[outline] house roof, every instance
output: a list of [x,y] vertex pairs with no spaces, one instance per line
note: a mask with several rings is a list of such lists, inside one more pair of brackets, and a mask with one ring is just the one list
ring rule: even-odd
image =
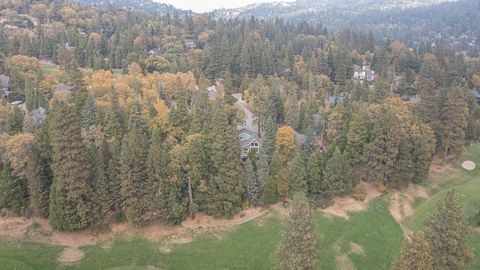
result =
[[344,97],[342,96],[329,96],[328,99],[329,105],[332,106],[336,105],[338,103],[343,101],[344,99]]
[[295,136],[296,144],[299,146],[303,145],[306,141],[306,136],[300,133],[296,132],[295,131]]
[[258,137],[257,133],[253,131],[246,128],[241,128],[243,129],[238,130],[238,132],[240,139],[240,143],[241,147],[246,147],[250,146],[252,142],[256,142],[260,145],[262,144],[262,140]]
[[217,92],[216,87],[214,84],[213,86],[207,87],[208,96],[209,100],[215,100],[217,97]]

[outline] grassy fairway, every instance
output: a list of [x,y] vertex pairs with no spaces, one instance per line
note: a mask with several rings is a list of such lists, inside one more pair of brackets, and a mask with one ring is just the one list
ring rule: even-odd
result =
[[[322,237],[321,248],[319,251],[319,269],[336,269],[337,263],[334,258],[345,253],[357,269],[389,269],[393,260],[394,260],[399,252],[403,239],[402,230],[390,214],[386,202],[380,198],[371,203],[369,209],[365,212],[352,213],[349,220],[334,218],[330,219],[317,214],[317,230]],[[363,254],[362,254],[351,249],[352,242],[363,248]],[[339,246],[340,250],[340,255],[334,246],[335,244]]]
[[[53,247],[25,242],[15,243],[0,240],[0,269],[31,269],[40,270],[63,269],[98,269],[121,270],[160,269],[198,270],[233,269],[270,269],[273,263],[271,255],[280,238],[281,224],[279,214],[271,209],[269,214],[229,231],[206,234],[194,238],[192,242],[183,244],[152,243],[142,239],[135,239],[130,241],[118,239],[108,248],[104,248],[100,245],[81,248],[86,255],[80,263],[69,266],[57,264],[57,258],[63,247]],[[381,197],[371,202],[369,209],[363,212],[351,213],[348,220],[316,214],[317,232],[322,240],[318,253],[319,269],[339,269],[353,266],[357,269],[388,269],[399,253],[403,239],[402,230],[389,213],[387,201]],[[460,165],[463,160],[470,159],[480,163],[480,146],[469,147],[469,155],[454,162],[452,169],[435,175],[425,185],[431,189],[432,198],[415,202],[415,214],[404,222],[412,230],[423,229],[422,221],[433,212],[435,200],[447,190],[454,188],[458,191],[462,203],[473,225],[473,217],[480,208],[480,169],[470,172],[461,169]],[[477,258],[471,269],[480,269],[480,236],[473,233],[470,239]]]
[[[60,266],[56,264],[56,259],[62,248],[36,245],[26,243],[16,246],[4,243],[0,248],[0,262],[10,263],[20,269],[98,269],[143,269],[147,266],[153,266],[159,269],[196,269],[200,270],[227,269],[270,269],[272,265],[271,254],[280,238],[281,223],[278,215],[272,214],[240,226],[232,231],[203,236],[190,243],[171,245],[171,253],[162,253],[161,248],[165,243],[151,243],[145,240],[138,239],[130,241],[122,240],[116,240],[110,249],[105,249],[99,246],[94,246],[83,248],[85,255],[81,263],[71,266]],[[319,251],[319,266],[323,269],[335,269],[337,264],[336,257],[344,255],[359,269],[371,269],[372,265],[377,269],[388,269],[393,258],[397,255],[402,239],[402,233],[400,228],[389,214],[387,205],[383,199],[378,199],[371,204],[369,211],[352,214],[350,220],[346,220],[338,218],[330,218],[317,214],[315,218],[318,225],[317,230],[322,239]],[[363,254],[359,254],[351,250],[350,246],[352,242],[360,246]]]
[[[435,202],[444,195],[445,192],[453,188],[457,191],[459,199],[462,204],[471,224],[475,226],[475,216],[478,212],[480,208],[480,145],[470,146],[468,153],[463,157],[456,160],[452,163],[453,169],[438,174],[432,177],[430,183],[440,183],[438,187],[434,187],[434,195],[427,200],[417,205],[415,209],[415,213],[411,218],[407,220],[407,226],[413,230],[420,230],[424,229],[423,222],[435,210]],[[480,269],[480,235],[477,233],[472,233],[470,240],[472,248],[474,248],[476,256],[475,261],[471,269]],[[467,171],[461,168],[461,163],[465,160],[471,160],[477,163],[477,168],[473,171]]]

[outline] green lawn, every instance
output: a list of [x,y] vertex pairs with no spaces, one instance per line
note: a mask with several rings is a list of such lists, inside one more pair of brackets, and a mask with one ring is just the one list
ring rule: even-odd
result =
[[[448,170],[432,177],[430,183],[441,182],[439,186],[433,188],[435,194],[430,198],[416,205],[415,210],[415,215],[406,221],[407,226],[413,230],[420,230],[424,229],[423,222],[435,209],[435,202],[444,195],[445,192],[454,188],[457,192],[460,202],[464,205],[465,213],[473,227],[475,224],[475,217],[480,209],[480,145],[470,146],[468,153],[464,156],[452,162],[453,170]],[[475,261],[471,269],[480,269],[480,235],[477,233],[472,233],[470,240],[471,244],[475,251],[476,256]],[[477,163],[477,168],[473,171],[467,171],[461,168],[461,163],[466,160],[471,160]]]
[[[130,241],[117,239],[109,250],[98,246],[86,247],[82,249],[86,254],[81,263],[71,266],[62,266],[56,265],[56,259],[62,248],[43,246],[27,243],[19,244],[15,246],[11,243],[3,242],[0,248],[0,265],[5,262],[15,266],[19,269],[99,269],[143,269],[147,266],[153,266],[159,269],[203,269],[207,270],[220,269],[270,269],[272,265],[271,254],[280,238],[281,221],[276,214],[267,216],[240,226],[235,230],[228,232],[221,232],[216,235],[204,235],[187,244],[171,245],[172,253],[162,253],[161,248],[165,243],[151,243],[145,240],[137,239]],[[319,251],[319,264],[322,269],[335,269],[336,265],[335,256],[339,255],[332,248],[334,244],[339,246],[342,253],[346,254],[358,269],[371,269],[372,264],[377,269],[388,269],[392,260],[397,254],[402,241],[402,233],[400,228],[389,214],[387,205],[382,198],[372,202],[368,211],[352,214],[349,221],[338,218],[328,218],[316,213],[317,230],[322,239]],[[350,250],[350,242],[358,243],[364,250],[365,255],[357,255]]]
[[[273,211],[258,219],[242,225],[231,231],[197,236],[191,243],[170,245],[171,253],[165,253],[165,243],[154,243],[141,239],[128,240],[117,239],[108,250],[99,245],[81,248],[86,255],[79,264],[68,266],[58,265],[56,260],[63,248],[23,242],[15,243],[0,240],[0,269],[33,269],[37,270],[64,269],[98,269],[121,270],[159,269],[193,269],[197,270],[234,269],[270,269],[273,263],[271,255],[280,238],[281,221],[278,214]],[[324,216],[316,213],[317,232],[322,240],[318,253],[319,269],[337,269],[338,265],[336,258],[343,255],[342,260],[354,265],[358,269],[389,269],[392,263],[398,256],[403,239],[402,230],[389,213],[387,203],[384,198],[378,198],[371,203],[367,211],[350,214],[349,220]],[[462,203],[472,223],[475,212],[480,206],[480,174],[478,169],[472,172],[467,172],[459,168],[461,161],[468,159],[480,162],[480,145],[469,148],[468,157],[461,158],[454,162],[452,170],[435,175],[425,186],[433,187],[433,182],[440,180],[441,184],[433,188],[435,195],[426,200],[417,200],[414,205],[416,212],[411,218],[405,221],[406,225],[413,230],[423,229],[422,221],[432,213],[435,200],[448,189],[455,188],[458,192]],[[480,236],[472,234],[471,243],[480,258]],[[480,269],[480,260],[476,260],[471,269]],[[352,243],[363,250],[359,252],[351,249]]]

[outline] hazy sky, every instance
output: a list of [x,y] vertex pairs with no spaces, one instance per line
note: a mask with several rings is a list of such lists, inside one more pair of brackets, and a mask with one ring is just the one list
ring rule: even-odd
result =
[[279,1],[280,0],[155,0],[155,1],[174,5],[175,7],[183,9],[188,9],[192,10],[196,12],[205,12],[220,8],[232,8],[241,7],[250,4],[264,2],[287,2],[292,0],[286,0],[288,1],[283,0]]

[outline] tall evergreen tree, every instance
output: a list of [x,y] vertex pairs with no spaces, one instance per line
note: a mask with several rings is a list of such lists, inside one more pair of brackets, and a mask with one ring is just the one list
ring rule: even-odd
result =
[[352,169],[345,155],[341,153],[340,149],[336,147],[331,157],[326,161],[324,175],[324,179],[326,187],[326,193],[331,196],[334,195],[342,195],[346,193],[351,191],[356,185],[359,181],[353,175]]
[[392,175],[397,168],[396,163],[398,156],[400,142],[405,139],[406,135],[400,124],[399,120],[388,105],[385,105],[376,112],[373,118],[373,122],[372,135],[373,141],[368,144],[366,149],[365,162],[367,170],[367,178],[374,181],[381,181],[386,186],[391,179]]
[[201,211],[205,210],[205,203],[208,199],[208,193],[207,184],[211,178],[210,171],[211,165],[208,146],[206,137],[202,131],[201,135],[197,133],[189,136],[186,138],[187,144],[187,172],[187,185],[189,200],[189,211],[191,216],[193,217],[197,211]]
[[289,195],[292,196],[297,193],[301,192],[305,194],[307,191],[307,173],[306,168],[305,159],[302,155],[302,151],[297,151],[295,156],[290,166],[288,175],[289,189]]
[[453,86],[448,89],[446,96],[446,100],[440,110],[441,112],[441,125],[440,144],[444,161],[445,162],[450,153],[458,154],[463,152],[465,144],[465,130],[467,126],[468,108],[464,96],[463,91],[456,86]]
[[54,110],[54,114],[50,126],[50,131],[52,150],[52,163],[53,181],[50,193],[49,224],[55,229],[71,231],[84,228],[90,224],[92,215],[92,204],[90,197],[92,191],[91,187],[92,169],[90,165],[87,149],[82,140],[80,122],[74,108],[66,104],[60,103],[58,108]]
[[[121,165],[120,163],[121,155],[122,143],[124,132],[124,123],[118,100],[117,94],[113,86],[110,91],[110,111],[106,128],[106,137],[110,145],[111,160],[108,163],[107,173],[110,183],[113,194],[121,194],[121,174],[120,169]],[[121,196],[113,196],[114,201],[114,205],[117,212],[121,209]]]
[[307,168],[307,172],[308,178],[307,182],[308,186],[308,193],[310,196],[317,197],[326,194],[327,188],[325,184],[324,172],[325,168],[325,160],[324,155],[321,151],[317,150],[310,157],[308,161]]
[[428,175],[430,167],[432,162],[433,156],[435,150],[436,142],[432,129],[428,125],[421,123],[419,123],[413,127],[410,135],[412,143],[412,151],[413,173],[412,180],[414,183],[418,183],[425,179]]
[[433,257],[433,269],[445,270],[460,269],[465,269],[469,266],[473,259],[473,254],[468,245],[467,239],[469,232],[469,226],[462,206],[458,201],[455,189],[447,192],[441,200],[437,202],[435,212],[432,216],[425,221],[427,228],[426,234],[430,244]]
[[27,202],[27,192],[25,184],[18,178],[12,175],[12,170],[9,163],[4,163],[2,167],[2,171],[0,177],[0,208],[8,208],[14,213],[18,215],[22,213],[25,209]]
[[182,131],[182,135],[186,135],[190,128],[191,120],[191,115],[188,109],[187,91],[181,88],[181,85],[179,81],[177,81],[176,86],[177,98],[175,106],[170,113],[170,120],[173,126],[178,128]]
[[275,252],[275,258],[280,268],[284,270],[311,270],[316,269],[316,258],[318,243],[318,238],[315,234],[315,226],[312,214],[312,210],[304,194],[295,194],[290,214],[285,223],[285,227],[283,231],[282,238]]
[[87,95],[87,97],[85,103],[82,108],[80,112],[80,115],[82,123],[82,127],[87,128],[97,123],[98,122],[95,101],[92,93],[91,93]]
[[94,194],[94,226],[99,228],[107,226],[113,214],[114,198],[120,194],[112,193],[111,181],[109,181],[107,172],[108,166],[108,161],[110,158],[109,147],[106,141],[104,139],[99,148],[92,143],[89,147],[92,164],[93,172],[92,186]]
[[88,95],[87,89],[84,81],[82,72],[78,66],[78,65],[74,64],[68,71],[67,69],[68,75],[68,86],[70,87],[70,91],[72,91],[74,100],[75,108],[76,113],[80,113],[82,109],[85,105]]
[[260,194],[261,188],[260,184],[258,180],[257,174],[250,158],[248,158],[245,165],[246,185],[246,191],[247,197],[250,203],[256,205],[260,204]]
[[52,182],[51,159],[51,153],[50,144],[48,140],[48,129],[44,126],[35,133],[34,140],[29,150],[26,171],[26,178],[28,183],[30,203],[30,207],[34,215],[37,215],[45,218],[48,217],[50,187]]
[[[170,155],[158,130],[154,130],[152,136],[151,142],[148,155],[148,173],[149,181],[147,189],[147,196],[155,195],[151,198],[153,205],[148,206],[155,210],[157,220],[164,224],[177,224],[181,222],[185,216],[186,208],[186,199],[184,193],[181,192],[181,189],[184,185],[184,178],[185,174],[182,170],[182,164],[187,162],[177,162],[175,159],[175,153],[173,159]],[[181,155],[185,155],[185,153],[178,153]]]
[[147,156],[148,140],[146,130],[140,112],[139,108],[134,108],[131,113],[129,120],[128,130],[123,139],[120,163],[120,171],[122,204],[125,215],[129,222],[136,225],[140,225],[152,220],[154,217],[154,209],[150,208],[152,201],[151,194],[148,194],[147,186],[149,182],[147,166]]
[[422,97],[417,109],[419,117],[427,124],[433,129],[437,129],[439,124],[438,114],[439,114],[437,89],[436,90],[434,81],[430,79],[423,82],[421,85],[420,93]]
[[235,125],[229,117],[223,104],[220,101],[215,111],[210,131],[211,133],[211,153],[213,168],[212,167],[213,176],[209,187],[211,195],[211,199],[207,209],[207,213],[217,216],[233,216],[240,209],[241,203],[241,196],[243,189],[239,180],[240,152],[237,132]]
[[347,143],[345,151],[347,156],[355,170],[359,170],[361,169],[363,154],[364,156],[364,148],[368,141],[368,128],[365,120],[363,116],[359,114],[355,114],[352,119],[349,125],[349,129],[347,135]]

